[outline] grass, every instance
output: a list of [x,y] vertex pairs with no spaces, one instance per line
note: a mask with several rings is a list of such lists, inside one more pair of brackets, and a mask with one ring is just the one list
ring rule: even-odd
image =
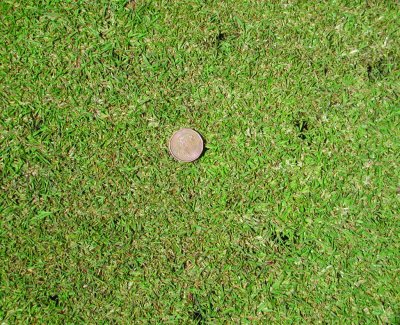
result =
[[[0,2],[0,318],[3,323],[127,323],[131,321],[161,323],[398,323],[400,319],[400,203],[399,155],[400,149],[400,22],[398,1],[215,1],[211,0],[155,1],[24,1],[4,0]],[[193,164],[178,163],[169,156],[166,142],[174,130],[189,126],[201,132],[208,143],[205,155]]]

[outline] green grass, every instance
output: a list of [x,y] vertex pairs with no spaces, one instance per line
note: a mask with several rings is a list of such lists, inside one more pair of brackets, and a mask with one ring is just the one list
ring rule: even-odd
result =
[[[288,1],[138,0],[127,5],[125,1],[30,1],[2,0],[0,6],[0,320],[4,323],[127,323],[131,321],[161,323],[293,323],[398,323],[400,319],[400,164],[400,8],[397,1]],[[180,127],[193,127],[203,134],[207,142],[206,154],[194,164],[177,163],[168,155],[167,140]]]

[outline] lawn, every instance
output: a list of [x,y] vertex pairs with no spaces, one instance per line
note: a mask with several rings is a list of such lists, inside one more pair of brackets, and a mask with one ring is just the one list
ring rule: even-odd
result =
[[[0,5],[0,320],[3,324],[114,323],[400,323],[400,4],[394,0],[279,1],[245,0],[168,0],[104,1],[1,0]],[[194,163],[178,163],[168,153],[168,138],[183,126],[197,129],[206,139],[206,154]]]

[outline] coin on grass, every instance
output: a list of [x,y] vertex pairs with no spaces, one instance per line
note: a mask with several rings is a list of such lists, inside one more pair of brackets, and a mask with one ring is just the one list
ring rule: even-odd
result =
[[169,142],[169,149],[172,156],[176,159],[183,162],[190,162],[194,161],[200,157],[203,151],[204,145],[203,140],[200,134],[194,130],[188,128],[184,128],[175,132],[171,138]]

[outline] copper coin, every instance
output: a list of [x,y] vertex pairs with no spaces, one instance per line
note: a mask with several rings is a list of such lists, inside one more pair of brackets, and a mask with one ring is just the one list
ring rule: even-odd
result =
[[200,134],[194,130],[187,128],[183,128],[174,133],[169,142],[169,149],[172,156],[176,159],[183,162],[190,162],[194,161],[199,158],[203,151],[204,145],[203,140]]

